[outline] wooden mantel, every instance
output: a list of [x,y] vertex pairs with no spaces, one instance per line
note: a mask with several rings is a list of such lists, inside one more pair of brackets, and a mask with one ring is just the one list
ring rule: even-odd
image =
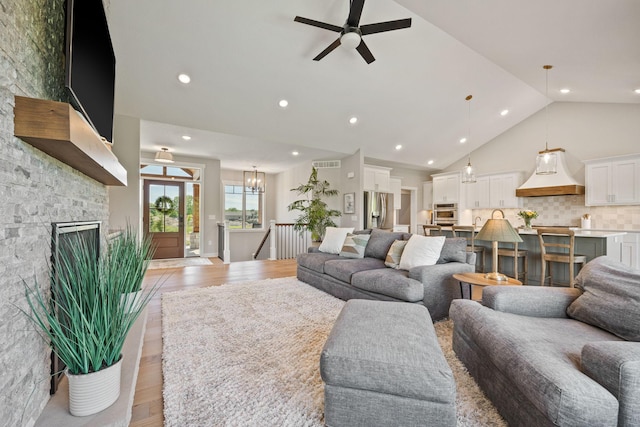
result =
[[101,183],[113,186],[127,186],[127,171],[119,162],[117,158],[94,131],[91,127],[73,108],[70,104],[46,100],[16,96],[15,100],[14,135],[22,140]]

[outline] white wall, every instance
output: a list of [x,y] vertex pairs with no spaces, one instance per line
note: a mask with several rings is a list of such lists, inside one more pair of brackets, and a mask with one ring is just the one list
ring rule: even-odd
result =
[[[549,126],[549,148],[564,148],[568,167],[570,172],[578,182],[584,183],[584,160],[634,153],[640,153],[640,104],[570,103],[552,103],[548,108]],[[545,113],[543,109],[471,153],[471,160],[477,174],[513,171],[523,171],[528,179],[535,167],[535,160],[537,153],[545,148],[545,130],[546,126]],[[445,171],[461,170],[467,160],[466,156],[445,169]]]
[[[340,192],[340,199],[341,205],[339,209],[343,214],[340,223],[341,227],[354,227],[355,231],[363,228],[363,185],[363,169],[364,157],[359,149],[357,152],[350,156],[345,157],[341,161],[341,176],[340,187],[336,187]],[[355,214],[344,214],[344,206],[343,200],[346,193],[355,193]],[[347,177],[353,172],[353,178]]]
[[127,187],[108,186],[109,198],[109,222],[111,230],[123,229],[129,224],[136,229],[140,227],[142,220],[142,213],[140,205],[141,197],[139,179],[140,157],[140,119],[127,116],[115,115],[114,122],[113,152],[127,171]]

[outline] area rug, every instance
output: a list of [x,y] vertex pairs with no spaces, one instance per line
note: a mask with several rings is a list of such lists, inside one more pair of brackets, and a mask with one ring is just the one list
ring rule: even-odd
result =
[[[165,426],[323,426],[323,385],[319,372],[319,358],[323,345],[344,302],[291,277],[217,286],[162,294],[162,311],[164,398]],[[436,329],[446,357],[452,368],[458,386],[457,409],[459,426],[502,426],[506,425],[451,351],[451,321],[436,323]]]
[[161,269],[176,268],[192,266],[212,265],[213,263],[207,258],[193,257],[188,258],[164,259],[152,260],[149,264],[148,269]]

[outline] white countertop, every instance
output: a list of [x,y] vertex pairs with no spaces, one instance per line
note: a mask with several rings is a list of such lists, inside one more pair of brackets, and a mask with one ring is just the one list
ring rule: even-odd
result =
[[[570,227],[570,229],[575,230],[575,237],[587,237],[604,238],[620,236],[624,235],[628,233],[628,231],[622,230],[612,230],[590,229],[584,229],[577,227]],[[535,228],[529,229],[520,228],[516,228],[516,230],[519,234],[528,235],[537,235],[537,232]],[[451,231],[451,227],[447,226],[443,226],[441,230]],[[476,227],[476,231],[480,231],[482,227]]]

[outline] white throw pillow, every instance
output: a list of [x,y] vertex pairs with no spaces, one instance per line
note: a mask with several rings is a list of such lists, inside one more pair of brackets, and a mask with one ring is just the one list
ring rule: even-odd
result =
[[438,260],[445,241],[445,236],[422,236],[417,234],[413,234],[407,243],[402,253],[399,266],[400,269],[407,270],[417,266],[430,265],[435,265]]
[[327,227],[324,238],[319,248],[320,252],[335,254],[339,254],[342,248],[348,233],[352,233],[354,229],[353,227],[349,228],[345,228]]

